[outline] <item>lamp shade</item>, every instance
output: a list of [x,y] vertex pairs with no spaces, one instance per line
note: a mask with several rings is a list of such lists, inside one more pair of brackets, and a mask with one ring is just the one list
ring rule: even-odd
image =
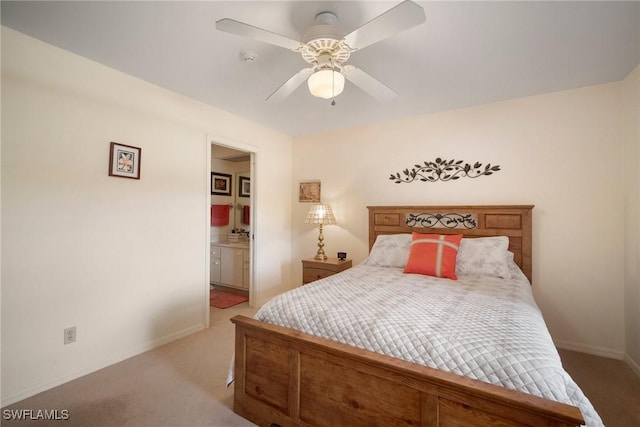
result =
[[327,99],[337,96],[343,92],[345,81],[344,76],[339,72],[332,69],[323,69],[318,71],[317,71],[310,76],[307,81],[310,92],[314,96]]
[[312,206],[307,215],[304,222],[314,224],[321,224],[325,225],[336,224],[336,221],[331,208],[328,204],[317,204]]

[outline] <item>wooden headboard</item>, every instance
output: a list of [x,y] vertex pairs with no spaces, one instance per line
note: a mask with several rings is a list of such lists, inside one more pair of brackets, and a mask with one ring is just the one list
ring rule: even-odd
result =
[[533,205],[481,205],[479,206],[369,206],[369,250],[371,249],[378,235],[408,233],[414,232],[446,234],[462,234],[467,237],[509,236],[509,250],[514,253],[514,259],[532,284],[532,213]]

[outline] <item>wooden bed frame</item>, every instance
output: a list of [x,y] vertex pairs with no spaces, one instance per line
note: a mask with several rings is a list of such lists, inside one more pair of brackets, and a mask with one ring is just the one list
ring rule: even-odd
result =
[[[241,316],[232,319],[236,327],[234,412],[261,426],[480,426],[576,426],[584,423],[580,410],[575,407],[357,348]],[[508,235],[516,261],[531,280],[531,206],[391,206],[387,207],[369,207],[369,244],[371,248],[377,235],[417,231],[439,233],[460,233],[470,237]]]

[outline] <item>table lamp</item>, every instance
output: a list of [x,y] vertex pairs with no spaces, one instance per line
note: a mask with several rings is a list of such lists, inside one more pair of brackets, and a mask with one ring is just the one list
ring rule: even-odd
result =
[[312,206],[308,213],[304,222],[312,224],[319,224],[318,249],[317,253],[314,259],[325,261],[328,258],[325,253],[323,248],[324,246],[323,225],[327,225],[336,224],[336,221],[330,206],[326,204],[317,204]]

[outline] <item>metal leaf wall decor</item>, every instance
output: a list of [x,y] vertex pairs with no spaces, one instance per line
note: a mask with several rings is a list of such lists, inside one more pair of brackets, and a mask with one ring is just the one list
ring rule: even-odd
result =
[[407,169],[390,175],[389,179],[397,183],[409,183],[415,181],[430,182],[456,180],[462,177],[474,178],[491,175],[500,170],[500,166],[488,164],[484,165],[480,162],[476,162],[472,165],[461,160],[448,160],[438,158],[430,162],[425,161],[423,165],[416,164],[411,170]]

